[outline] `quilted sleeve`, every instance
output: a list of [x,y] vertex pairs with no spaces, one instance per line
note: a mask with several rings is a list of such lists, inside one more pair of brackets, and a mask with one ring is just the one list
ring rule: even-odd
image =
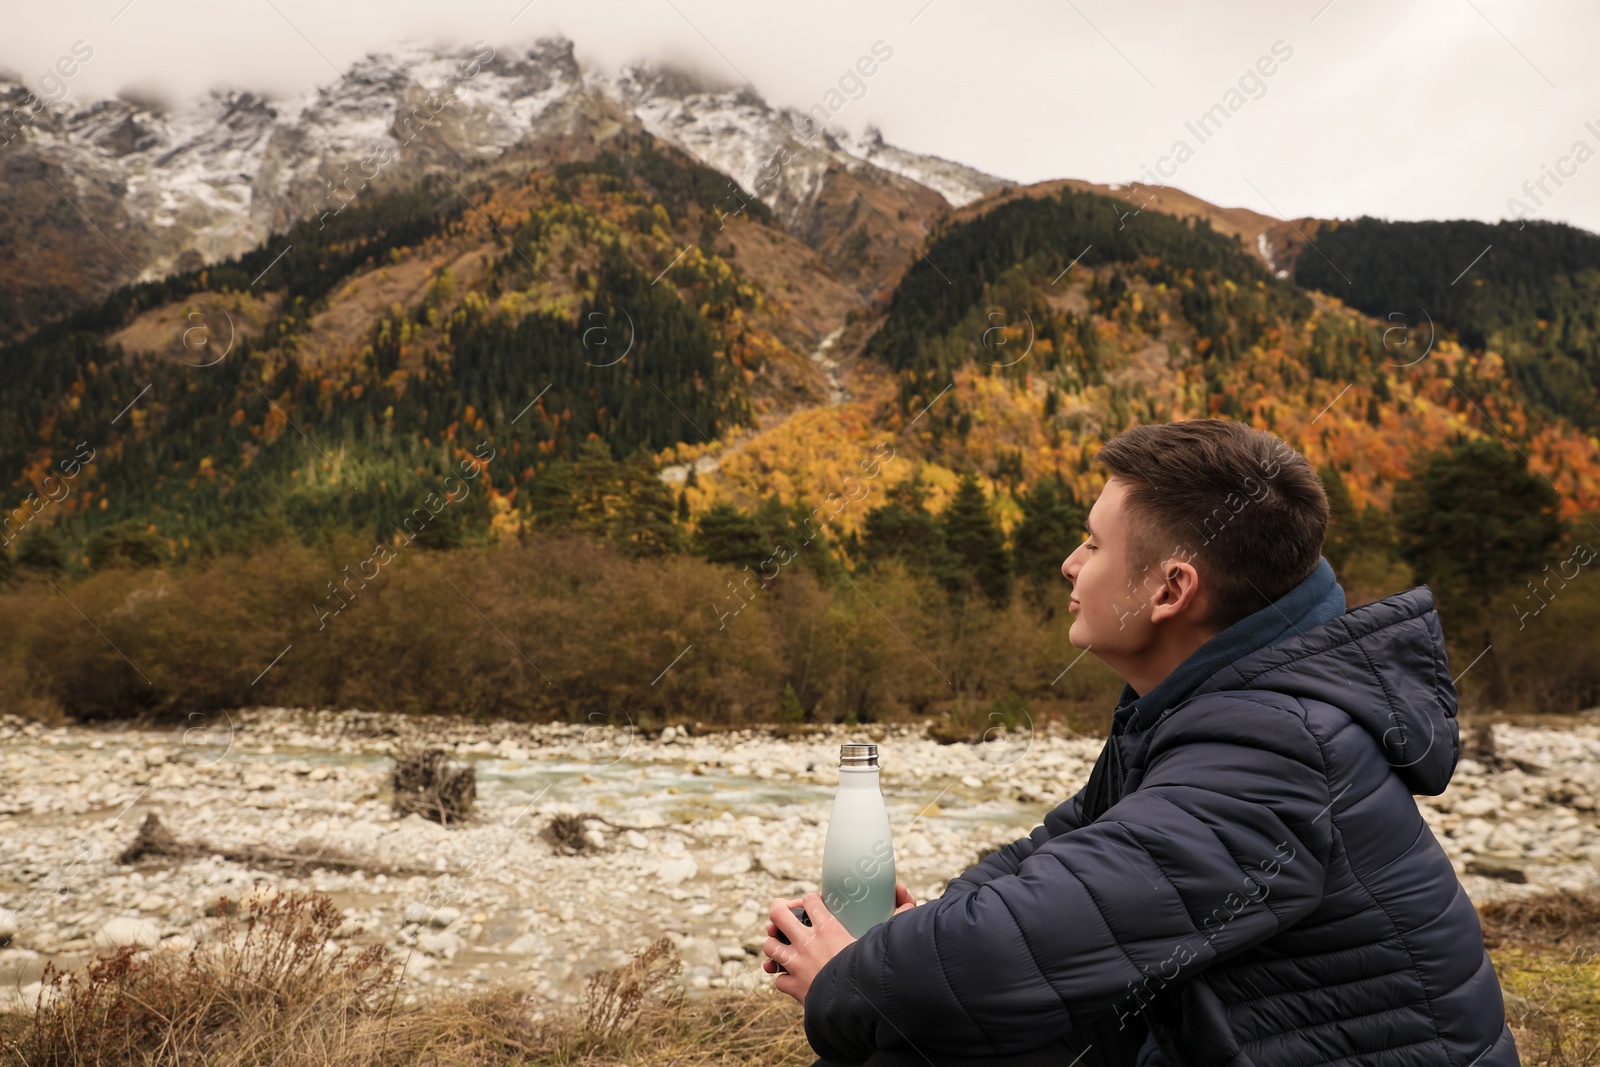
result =
[[999,876],[1016,874],[1020,864],[1044,842],[1083,825],[1082,810],[1083,788],[1076,794],[1046,814],[1044,821],[1027,836],[1011,843],[992,853],[948,883],[944,895],[971,891]]
[[957,890],[873,927],[830,960],[817,975],[805,1000],[805,1032],[815,1051],[825,1059],[860,1063],[878,1049],[902,1048],[974,1057],[1024,1052],[1060,1040],[1079,1022],[1107,1008],[1134,1011],[1163,985],[1190,979],[1214,962],[1250,948],[1311,913],[1320,901],[1332,840],[1330,787],[1320,748],[1298,711],[1219,695],[1203,713],[1175,716],[1152,742],[1143,781],[1098,820],[1020,850],[1015,872],[958,881]]

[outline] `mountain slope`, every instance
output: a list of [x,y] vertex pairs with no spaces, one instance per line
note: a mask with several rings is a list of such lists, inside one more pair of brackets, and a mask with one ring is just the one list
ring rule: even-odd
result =
[[[1102,442],[1133,423],[1219,415],[1242,419],[1285,437],[1319,466],[1337,469],[1356,507],[1388,508],[1396,482],[1410,474],[1417,455],[1461,436],[1499,438],[1502,427],[1562,493],[1562,514],[1570,518],[1600,508],[1600,445],[1581,428],[1541,413],[1498,353],[1470,354],[1451,338],[1402,331],[1276,276],[1232,235],[1217,233],[1204,221],[1151,212],[1127,221],[1125,201],[1057,186],[1052,194],[1007,196],[967,208],[927,247],[926,258],[909,268],[856,369],[861,402],[790,421],[743,444],[739,478],[723,477],[690,492],[697,511],[716,498],[748,504],[770,491],[814,502],[849,473],[850,463],[882,439],[894,442],[893,482],[917,473],[931,489],[928,507],[936,512],[953,496],[960,471],[980,472],[997,512],[1009,526],[1020,517],[1012,493],[1059,471],[1082,500],[1092,497],[1100,479],[1090,460]],[[865,509],[852,508],[838,517],[841,530],[858,529]],[[672,454],[681,463],[698,450],[686,444]]]
[[[767,424],[827,396],[823,371],[803,354],[852,299],[810,250],[757,210],[729,221],[709,249],[694,242],[711,217],[702,205],[727,179],[642,133],[617,132],[579,158],[466,189],[435,179],[406,191],[374,192],[324,224],[309,219],[239,258],[119,291],[103,302],[0,352],[0,464],[21,473],[6,500],[30,535],[52,528],[77,545],[122,522],[138,522],[180,557],[192,547],[336,529],[380,532],[483,446],[500,457],[469,508],[451,512],[471,535],[518,527],[529,487],[552,458],[576,458],[596,441],[616,460],[644,454],[630,484],[664,493],[647,455],[678,442],[718,436],[729,426]],[[78,442],[89,442],[97,457],[65,498],[37,520],[18,505]],[[744,257],[785,264],[809,301],[800,313],[736,265]]]
[[1542,409],[1592,431],[1600,427],[1600,236],[1563,224],[1544,222],[1491,224],[1473,221],[1393,222],[1365,217],[1349,222],[1323,222],[1309,232],[1319,254],[1299,256],[1294,269],[1298,284],[1329,293],[1374,316],[1431,334],[1449,331],[1475,354],[1491,350],[1506,362],[1511,376]]

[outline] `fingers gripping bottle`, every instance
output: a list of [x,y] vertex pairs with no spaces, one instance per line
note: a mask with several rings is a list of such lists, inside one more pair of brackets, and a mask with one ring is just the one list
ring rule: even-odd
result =
[[848,742],[840,747],[840,780],[825,839],[821,888],[824,905],[857,939],[871,926],[889,919],[894,909],[896,875],[888,814],[880,786],[877,744]]

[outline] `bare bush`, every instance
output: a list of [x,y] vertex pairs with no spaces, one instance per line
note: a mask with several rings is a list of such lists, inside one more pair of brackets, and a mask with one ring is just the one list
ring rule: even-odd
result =
[[442,749],[427,749],[419,751],[397,751],[391,779],[394,811],[402,815],[415,813],[443,825],[460,824],[471,815],[476,799],[476,774],[474,766],[454,764]]
[[584,824],[586,816],[581,814],[555,814],[546,825],[543,832],[543,837],[559,851],[568,854],[576,854],[593,849],[592,844],[586,836]]

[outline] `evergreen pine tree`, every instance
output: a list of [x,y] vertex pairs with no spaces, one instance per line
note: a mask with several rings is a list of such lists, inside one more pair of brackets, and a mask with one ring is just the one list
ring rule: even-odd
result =
[[779,705],[776,717],[778,722],[797,723],[803,723],[807,720],[805,710],[791,684],[786,684],[780,698]]
[[53,530],[41,529],[24,534],[18,546],[16,561],[19,566],[51,575],[58,575],[64,570],[66,555],[63,541]]
[[942,578],[947,588],[955,593],[973,582],[995,603],[1002,603],[1009,597],[1011,583],[1010,562],[1006,552],[1002,531],[989,512],[987,499],[975,476],[969,473],[963,476],[953,499],[941,517],[940,523],[948,551],[947,568]]
[[1336,570],[1342,569],[1360,543],[1360,517],[1356,511],[1349,491],[1337,467],[1328,462],[1317,470],[1326,491],[1331,513],[1330,522],[1325,535],[1322,553]]
[[655,464],[648,454],[640,449],[621,466],[624,496],[612,529],[612,536],[629,555],[636,557],[661,557],[681,549],[681,532],[674,521],[676,509],[671,491],[660,478]]
[[577,484],[572,463],[561,460],[553,460],[535,478],[529,488],[530,509],[538,523],[566,526],[576,523],[578,511]]
[[920,473],[913,478],[888,488],[883,505],[868,512],[860,540],[861,558],[869,566],[886,559],[898,559],[913,573],[940,575],[949,572],[948,553],[940,526],[925,508],[926,490],[920,485]]
[[714,504],[699,517],[693,540],[694,550],[712,563],[726,563],[742,567],[746,565],[756,568],[770,553],[759,522],[727,502],[721,501]]
[[1061,564],[1083,541],[1087,509],[1078,503],[1070,486],[1056,473],[1039,479],[1032,490],[1017,498],[1024,517],[1013,532],[1012,558],[1015,574],[1037,590],[1061,583]]
[[1494,651],[1493,601],[1498,594],[1535,574],[1565,534],[1557,493],[1545,480],[1528,472],[1525,461],[1493,440],[1461,441],[1449,450],[1423,456],[1417,475],[1396,485],[1394,512],[1402,556],[1434,592],[1443,614],[1475,619],[1480,627],[1490,661],[1488,700],[1501,707],[1509,697],[1503,666]]

